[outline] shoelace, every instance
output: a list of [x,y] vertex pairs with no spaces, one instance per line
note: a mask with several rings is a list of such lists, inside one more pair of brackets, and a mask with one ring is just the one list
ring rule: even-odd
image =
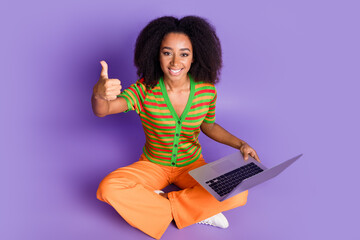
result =
[[197,223],[199,224],[203,224],[210,225],[214,226],[213,225],[210,219],[206,219],[200,222]]

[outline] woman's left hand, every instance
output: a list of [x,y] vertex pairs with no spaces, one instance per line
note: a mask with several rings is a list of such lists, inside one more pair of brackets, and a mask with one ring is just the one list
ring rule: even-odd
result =
[[255,150],[249,146],[246,142],[244,142],[239,149],[242,154],[243,154],[244,160],[248,160],[248,155],[249,155],[259,162],[260,162],[260,160]]

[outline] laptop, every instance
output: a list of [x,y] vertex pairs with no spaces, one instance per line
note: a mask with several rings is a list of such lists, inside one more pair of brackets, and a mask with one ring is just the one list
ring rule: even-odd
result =
[[189,174],[207,190],[211,194],[219,201],[223,201],[270,179],[278,175],[279,174],[303,155],[303,153],[279,164],[271,168],[267,168],[250,156],[245,162],[240,151],[237,152],[205,165],[189,171]]

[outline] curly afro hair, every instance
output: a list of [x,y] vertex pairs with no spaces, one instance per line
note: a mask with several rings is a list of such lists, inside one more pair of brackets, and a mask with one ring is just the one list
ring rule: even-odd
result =
[[200,17],[194,16],[187,16],[180,19],[170,16],[164,16],[151,21],[140,33],[136,41],[134,57],[134,63],[137,68],[137,73],[139,77],[144,78],[145,85],[150,88],[154,87],[163,75],[160,65],[159,58],[160,46],[165,35],[169,33],[183,33],[188,36],[192,44],[193,50],[193,62],[189,71],[196,82],[206,82],[215,84],[219,80],[220,70],[222,66],[222,54],[220,41],[216,34],[214,27],[206,20]]

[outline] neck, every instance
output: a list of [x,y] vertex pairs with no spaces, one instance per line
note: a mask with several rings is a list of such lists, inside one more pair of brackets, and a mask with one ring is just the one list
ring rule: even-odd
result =
[[166,78],[163,79],[164,81],[165,86],[167,91],[173,91],[171,92],[177,91],[175,92],[179,91],[188,90],[190,87],[190,79],[187,75],[186,78],[179,80],[174,81]]

